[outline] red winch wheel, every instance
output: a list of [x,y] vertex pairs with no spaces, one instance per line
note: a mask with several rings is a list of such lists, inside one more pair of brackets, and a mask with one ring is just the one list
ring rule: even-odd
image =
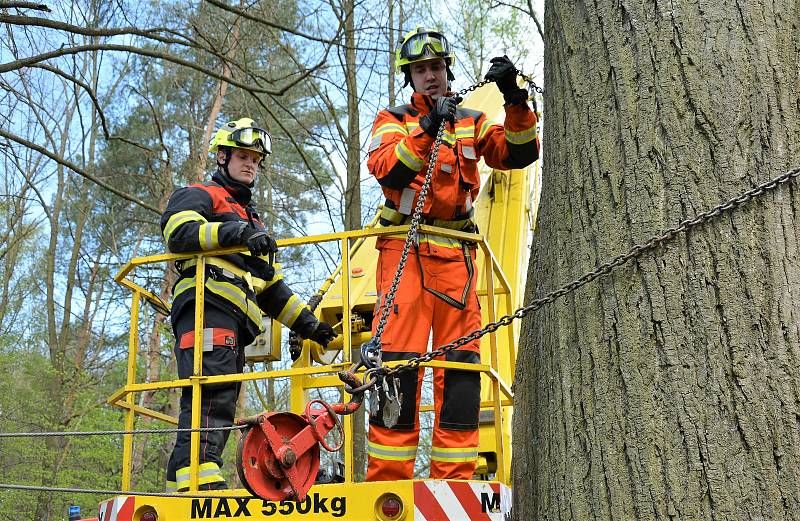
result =
[[[260,422],[244,432],[239,441],[237,459],[237,470],[243,486],[254,495],[261,498],[275,500],[292,499],[303,500],[307,492],[316,479],[320,463],[320,447],[315,443],[306,450],[301,451],[291,450],[289,444],[293,438],[309,425],[306,419],[294,413],[265,413],[259,418]],[[279,447],[280,455],[274,452],[272,447]]]
[[[345,385],[345,390],[353,395],[350,402],[331,405],[322,400],[313,400],[307,404],[304,416],[288,412],[274,413],[262,413],[254,417],[239,420],[239,424],[248,426],[240,438],[237,455],[237,470],[243,486],[252,494],[263,499],[276,500],[292,499],[302,502],[316,479],[320,464],[320,444],[329,451],[337,451],[342,447],[344,433],[338,415],[348,415],[356,411],[362,404],[364,392],[354,371],[341,371],[337,374]],[[329,443],[325,438],[332,430],[336,430],[333,443]]]

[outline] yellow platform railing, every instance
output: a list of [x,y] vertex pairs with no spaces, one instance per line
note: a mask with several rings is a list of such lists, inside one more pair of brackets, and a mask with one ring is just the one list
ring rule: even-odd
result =
[[[132,280],[134,271],[142,266],[192,258],[197,258],[196,274],[204,274],[205,258],[244,251],[241,247],[185,254],[163,254],[132,259],[115,275],[115,281],[132,291],[131,315],[126,385],[109,397],[107,403],[125,409],[124,430],[134,430],[136,415],[146,416],[176,426],[177,418],[137,405],[135,401],[136,393],[189,387],[193,389],[191,428],[195,429],[200,427],[200,403],[202,386],[213,384],[291,377],[293,387],[299,383],[302,389],[292,389],[293,402],[299,394],[315,388],[344,386],[334,374],[352,365],[352,341],[364,342],[370,336],[363,333],[353,334],[350,327],[352,314],[350,288],[351,278],[350,261],[352,244],[358,244],[357,239],[407,233],[409,225],[356,230],[279,240],[278,247],[287,247],[339,241],[343,259],[338,274],[344,278],[342,286],[342,335],[328,347],[342,347],[342,363],[313,366],[308,356],[308,345],[304,346],[304,357],[292,368],[276,370],[213,376],[202,376],[202,328],[205,306],[195,306],[195,322],[193,375],[186,379],[136,383],[136,372],[139,347],[139,325],[141,301],[148,301],[157,308],[165,309],[165,304],[153,293]],[[513,395],[510,385],[500,375],[497,333],[489,333],[489,364],[468,364],[434,360],[420,365],[479,372],[490,380],[489,400],[481,400],[481,410],[492,410],[497,457],[495,477],[498,481],[509,484],[509,471],[506,467],[504,431],[502,425],[503,407],[513,406]],[[512,309],[511,289],[493,253],[482,236],[420,224],[418,232],[474,242],[482,253],[482,264],[485,274],[483,287],[477,287],[478,295],[484,299],[489,322],[495,320],[495,296],[505,296],[506,309]],[[351,416],[345,416],[343,423],[346,449],[344,453],[345,482],[353,482],[353,424]],[[131,491],[133,434],[123,436],[122,490]],[[189,491],[198,491],[199,446],[200,432],[191,432]],[[503,353],[512,364],[510,375],[514,374],[515,344],[513,329],[509,327],[505,332],[504,344],[509,353]],[[196,284],[196,302],[204,302],[205,284]],[[423,405],[420,411],[431,411],[433,406]],[[385,364],[390,367],[404,362],[399,361]],[[293,409],[300,404],[293,403]]]

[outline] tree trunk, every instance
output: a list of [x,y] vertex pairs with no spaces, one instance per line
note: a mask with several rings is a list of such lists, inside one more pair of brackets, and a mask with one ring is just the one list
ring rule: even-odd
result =
[[345,0],[343,6],[346,19],[345,24],[345,70],[347,90],[348,129],[347,150],[347,185],[345,195],[345,229],[350,230],[361,228],[360,166],[359,102],[356,72],[358,68],[356,61],[356,52],[354,0]]
[[[793,297],[799,290],[797,180],[682,236],[546,307],[525,321],[517,371],[514,455],[515,517],[519,519],[792,519],[800,515],[800,368],[800,304]],[[708,209],[798,164],[800,137],[797,2],[743,3],[730,1],[668,4],[624,0],[598,3],[547,2],[545,13],[546,126],[542,204],[529,271],[527,300],[545,294],[681,220]]]
[[[345,51],[345,71],[347,90],[348,127],[347,134],[347,185],[345,193],[345,214],[344,225],[347,230],[360,229],[362,224],[361,211],[360,174],[360,156],[359,101],[358,97],[356,52],[354,0],[345,0],[343,4],[345,19],[345,41],[347,47]],[[365,419],[363,410],[359,409],[353,416],[354,428],[354,460],[355,478],[359,480],[363,479],[366,465],[366,444]]]
[[[207,122],[204,129],[203,139],[197,151],[197,156],[195,159],[195,172],[194,177],[199,182],[204,181],[206,176],[206,160],[208,152],[208,146],[211,140],[212,134],[216,126],[216,120],[222,107],[227,92],[228,84],[227,82],[220,80],[212,102]],[[237,17],[234,21],[231,30],[231,42],[226,55],[227,58],[232,58],[238,46],[240,30],[240,23],[241,19]],[[231,76],[231,70],[229,65],[226,61],[222,61],[222,75]],[[240,8],[244,4],[240,1]]]
[[[48,218],[50,226],[44,276],[47,322],[47,336],[49,360],[54,370],[54,376],[47,384],[49,394],[52,399],[48,420],[55,425],[59,425],[62,407],[59,406],[65,389],[65,349],[62,343],[64,339],[58,337],[59,327],[55,281],[56,273],[56,256],[59,250],[59,240],[60,224],[65,203],[63,195],[66,187],[66,172],[60,164],[56,169],[56,189]],[[43,451],[41,456],[42,486],[53,486],[57,479],[55,472],[55,464],[50,455],[54,453],[58,454],[64,446],[64,440],[46,438],[45,444],[49,451]],[[35,519],[49,521],[52,512],[53,496],[51,492],[43,492],[37,495]],[[70,102],[65,111],[62,125],[59,129],[60,133],[59,154],[62,158],[67,147],[70,122],[75,112],[76,103]],[[64,315],[63,320],[68,321],[69,317]]]

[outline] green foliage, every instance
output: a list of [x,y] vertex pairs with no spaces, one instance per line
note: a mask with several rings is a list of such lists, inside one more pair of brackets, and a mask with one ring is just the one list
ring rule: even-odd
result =
[[[124,385],[126,377],[126,361],[122,358],[101,373],[81,372],[73,375],[74,381],[66,383],[75,391],[75,408],[81,413],[64,423],[52,406],[51,383],[64,378],[53,370],[46,356],[18,348],[17,339],[0,335],[0,372],[5,376],[0,381],[0,432],[95,431],[120,430],[123,425],[123,411],[105,404],[103,399]],[[122,436],[60,437],[58,438],[28,437],[0,439],[0,482],[73,488],[118,490],[121,470]],[[163,468],[164,449],[175,435],[148,435],[145,453],[152,455],[136,477],[139,489],[153,491],[162,490],[164,481]],[[10,519],[33,519],[38,493],[23,491],[4,491],[0,496],[0,520],[7,513],[15,513]],[[79,504],[84,512],[94,512],[102,496],[76,494],[72,498],[61,493],[48,498],[53,513],[66,512],[68,504]],[[164,394],[156,404],[156,409],[166,409],[167,398]],[[58,463],[53,467],[43,462]]]

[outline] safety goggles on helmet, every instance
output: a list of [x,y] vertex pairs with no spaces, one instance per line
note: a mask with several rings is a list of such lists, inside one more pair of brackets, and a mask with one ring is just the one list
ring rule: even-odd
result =
[[423,57],[430,57],[451,58],[453,54],[452,48],[446,38],[438,32],[426,32],[415,33],[403,42],[399,51],[399,55],[402,61],[409,63],[417,60]]
[[258,127],[254,120],[248,117],[244,117],[234,121],[230,121],[217,130],[209,146],[209,153],[216,153],[221,147],[236,148],[241,148],[254,151],[264,156],[271,154],[271,140],[268,133],[264,130]]
[[269,135],[265,130],[255,127],[248,127],[246,128],[241,128],[234,131],[230,134],[229,140],[238,145],[245,147],[257,147],[259,140],[265,156],[271,154],[271,139]]

